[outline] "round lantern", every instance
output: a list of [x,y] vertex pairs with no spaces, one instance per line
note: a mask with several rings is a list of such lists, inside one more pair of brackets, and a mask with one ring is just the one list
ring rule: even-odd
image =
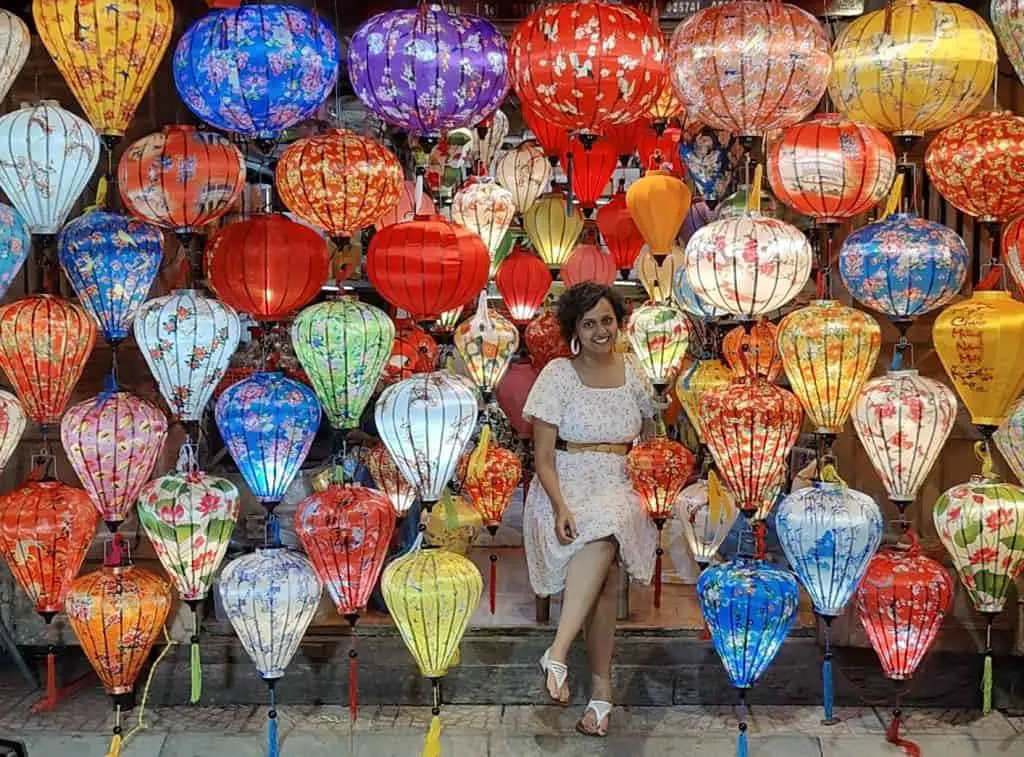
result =
[[1003,50],[1010,61],[1019,79],[1024,80],[1024,27],[1021,23],[1021,6],[1018,0],[993,0],[990,6],[990,18],[997,37]]
[[486,246],[477,234],[437,217],[419,217],[415,220],[386,227],[375,234],[370,244],[366,262],[369,280],[385,300],[408,313],[414,320],[435,320],[444,312],[463,306],[473,299],[485,286],[488,278],[490,257]]
[[768,179],[775,197],[798,212],[811,217],[823,224],[838,224],[870,210],[886,198],[895,177],[896,157],[890,140],[879,130],[871,126],[855,123],[833,114],[824,114],[810,121],[792,126],[785,131],[780,140],[773,141],[767,159]]
[[760,378],[773,383],[782,371],[783,365],[777,347],[777,327],[769,321],[763,320],[755,323],[748,332],[743,326],[738,326],[728,332],[722,341],[721,349],[724,359],[729,365],[735,378]]
[[402,169],[394,154],[375,141],[343,129],[333,129],[324,133],[295,141],[279,158],[275,174],[277,189],[285,205],[301,219],[314,226],[322,229],[333,238],[348,238],[377,221],[397,207],[402,189]]
[[[4,296],[28,257],[31,249],[31,236],[28,226],[15,209],[5,204],[0,203],[0,299]],[[2,32],[3,15],[0,15],[0,32]],[[0,62],[0,68],[4,63]]]
[[520,99],[540,118],[562,129],[599,135],[605,127],[636,121],[649,110],[659,96],[665,71],[664,39],[649,15],[640,9],[597,0],[578,0],[541,6],[513,29],[509,44],[509,69],[513,86]]
[[1009,411],[1011,404],[1024,388],[1024,305],[1014,300],[1009,293],[1001,291],[975,291],[971,297],[948,307],[936,318],[932,334],[936,351],[959,396],[970,413],[972,424],[992,430],[999,426]]
[[551,167],[545,158],[543,150],[532,142],[523,142],[499,157],[494,167],[494,176],[501,186],[510,191],[518,213],[522,214],[537,200],[548,185],[551,175]]
[[691,330],[690,322],[683,312],[672,306],[653,303],[638,306],[630,316],[626,330],[629,343],[645,373],[657,392],[661,395],[672,382],[681,369],[687,354]]
[[302,311],[291,326],[291,338],[299,361],[308,376],[332,426],[336,429],[350,429],[358,427],[363,413],[391,355],[395,332],[394,324],[383,311],[350,297],[315,304]]
[[670,252],[690,206],[691,192],[685,183],[675,176],[663,171],[650,171],[630,186],[626,193],[626,202],[631,216],[648,246],[650,253],[656,257],[666,255]]
[[592,217],[598,201],[603,195],[613,175],[619,160],[619,156],[615,146],[606,140],[598,140],[591,148],[581,150],[577,147],[562,157],[561,162],[563,170],[569,178],[574,199],[579,202],[587,219]]
[[552,312],[546,311],[533,319],[526,328],[524,337],[529,351],[531,362],[538,372],[553,359],[560,357],[571,357],[571,351],[569,345],[562,336],[556,315]]
[[453,223],[460,225],[477,234],[487,246],[492,261],[491,268],[495,268],[495,260],[503,239],[517,213],[514,195],[502,186],[488,179],[478,177],[465,185],[456,193],[452,201],[451,216]]
[[33,18],[43,44],[91,123],[104,138],[119,138],[123,135],[152,80],[169,44],[174,25],[174,8],[171,0],[115,0],[98,9],[88,0],[34,0]]
[[328,277],[330,257],[325,239],[312,229],[278,214],[261,214],[227,225],[214,235],[205,249],[205,264],[209,284],[219,298],[232,307],[261,321],[283,319],[310,301],[317,294]]
[[0,117],[0,188],[27,223],[32,234],[55,236],[90,181],[97,165],[100,151],[99,139],[94,129],[84,120],[62,108],[53,100],[44,100],[34,105],[23,104],[21,108]]
[[551,193],[535,201],[523,214],[523,224],[533,248],[548,267],[552,269],[556,278],[559,271],[566,263],[574,250],[583,230],[584,220],[578,208],[574,206],[570,212],[564,196],[559,194]]
[[0,11],[0,46],[4,50],[0,60],[0,100],[5,99],[11,87],[26,63],[31,47],[31,35],[27,25],[21,18],[10,11],[5,9]]
[[387,496],[397,517],[402,519],[415,502],[416,498],[416,491],[405,479],[395,464],[394,459],[386,446],[382,443],[377,443],[371,447],[366,457],[365,463],[370,474],[378,488]]
[[14,395],[4,390],[0,390],[0,474],[5,469],[20,441],[26,425],[27,419],[21,404]]
[[946,128],[930,141],[925,156],[925,166],[929,177],[940,193],[954,206],[984,223],[1004,222],[1024,212],[1024,181],[1020,176],[1020,167],[1024,161],[1024,118],[1005,111],[995,111],[969,117]]
[[714,472],[710,470],[707,479],[701,479],[683,489],[676,505],[677,516],[682,524],[685,538],[695,561],[702,570],[714,560],[720,547],[730,533],[739,513],[726,489],[722,486]]
[[698,230],[687,244],[685,252],[685,267],[689,284],[696,295],[714,307],[743,319],[749,319],[778,310],[792,300],[803,289],[809,278],[812,266],[812,252],[806,237],[796,228],[782,221],[753,212],[746,212],[734,217],[713,222]]
[[452,13],[436,4],[425,4],[416,8],[402,9],[378,14],[361,24],[352,36],[348,49],[349,76],[356,95],[369,110],[387,122],[412,133],[437,140],[443,132],[474,125],[494,112],[504,99],[508,89],[507,45],[503,36],[489,21],[468,14]]
[[678,378],[675,389],[679,401],[698,437],[699,441],[703,443],[704,437],[703,425],[700,413],[700,401],[705,392],[711,389],[727,385],[733,378],[731,371],[718,359],[706,357],[694,362],[690,368]]
[[95,344],[96,328],[94,321],[80,306],[51,295],[32,295],[0,308],[0,367],[12,385],[29,418],[44,426],[58,423]]
[[544,262],[533,253],[521,247],[517,246],[501,264],[495,277],[495,284],[513,321],[518,325],[524,325],[534,317],[542,305],[552,284],[552,276]]
[[116,213],[110,213],[97,210],[83,215],[66,225],[59,236],[58,255],[61,266],[86,310],[96,319],[105,338],[112,345],[117,345],[129,336],[131,324],[154,282],[162,261],[163,236],[157,228]]
[[841,432],[864,383],[873,371],[881,346],[881,330],[876,320],[869,315],[833,300],[819,300],[788,314],[780,323],[778,329],[778,349],[792,390],[801,401],[818,434],[837,435]]
[[202,413],[226,371],[231,357],[239,344],[241,329],[239,317],[231,307],[215,299],[203,297],[196,290],[176,290],[170,294],[145,302],[133,323],[135,339],[163,397],[175,418],[187,422],[199,421]]
[[687,171],[687,176],[691,179],[698,194],[709,202],[714,203],[728,195],[735,179],[736,166],[733,156],[735,141],[728,131],[716,131],[706,127],[690,138],[680,139],[679,150]]
[[[995,38],[985,21],[975,12],[958,3],[933,2],[929,0],[895,0],[884,8],[853,19],[837,37],[833,51],[833,66],[829,89],[831,99],[845,116],[854,121],[868,124],[900,137],[920,137],[926,132],[940,129],[972,112],[990,92],[998,54]],[[897,60],[901,74],[896,77],[893,66]]]
[[192,234],[224,215],[236,205],[244,188],[246,172],[244,159],[240,151],[223,136],[215,132],[197,130],[192,126],[170,125],[131,144],[122,154],[118,168],[117,187],[124,206],[132,215],[162,228],[170,229],[179,234]]
[[268,3],[212,11],[188,28],[178,42],[173,59],[174,82],[182,100],[202,121],[219,129],[262,140],[273,140],[283,131],[312,116],[334,87],[337,79],[339,43],[329,24],[309,11],[291,5]]
[[615,263],[611,256],[593,244],[582,244],[577,246],[561,272],[561,280],[567,289],[577,284],[585,282],[594,282],[606,286],[612,285],[616,278]]
[[454,474],[460,458],[470,442],[477,420],[477,398],[469,383],[442,370],[415,376],[387,387],[380,395],[375,406],[375,419],[377,431],[405,479],[414,487],[423,505],[428,511],[438,502],[445,487]]
[[395,330],[395,336],[390,357],[384,367],[381,380],[390,383],[408,378],[417,373],[429,372],[436,367],[439,355],[439,348],[435,340],[424,330],[413,322],[401,322]]
[[793,125],[813,111],[827,88],[831,66],[829,39],[822,24],[807,12],[792,5],[775,2],[764,3],[753,0],[735,0],[701,10],[679,24],[671,38],[669,68],[676,91],[692,115],[702,123],[744,137],[761,136],[764,132]]
[[854,231],[844,240],[839,256],[839,267],[843,282],[855,299],[891,318],[899,324],[907,324],[913,318],[945,305],[959,292],[966,278],[969,260],[967,247],[955,231],[941,224],[929,221],[912,214],[894,214]]
[[[673,272],[671,291],[673,301],[686,312],[706,322],[727,315],[725,311],[720,310],[695,295],[688,280],[685,265],[676,265]],[[674,252],[669,258],[676,257]],[[643,252],[640,259],[644,258]]]
[[479,389],[485,402],[490,402],[497,387],[508,368],[509,362],[519,347],[519,335],[515,325],[496,311],[488,308],[486,292],[481,292],[476,312],[457,327],[452,338],[456,352],[465,364],[470,377]]
[[632,268],[645,243],[644,237],[637,226],[628,208],[626,193],[616,192],[608,203],[598,210],[596,221],[602,238],[613,258],[614,264],[620,273],[623,279],[627,279]]

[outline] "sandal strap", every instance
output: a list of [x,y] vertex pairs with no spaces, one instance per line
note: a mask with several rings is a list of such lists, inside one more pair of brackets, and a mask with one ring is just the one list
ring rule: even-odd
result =
[[602,700],[596,700],[592,699],[588,703],[584,712],[593,711],[596,717],[596,725],[599,727],[602,721],[609,715],[613,708],[612,703]]
[[555,679],[556,686],[560,688],[564,685],[568,674],[568,666],[564,663],[551,659],[549,654],[550,650],[547,650],[542,659],[542,666],[546,672],[551,673]]

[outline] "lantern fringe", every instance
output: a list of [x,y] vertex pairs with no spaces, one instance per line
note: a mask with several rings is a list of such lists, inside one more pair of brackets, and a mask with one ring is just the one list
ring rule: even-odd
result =
[[659,609],[661,605],[662,585],[663,559],[663,548],[659,545],[656,551],[656,557],[654,571],[654,607]]
[[489,582],[489,607],[491,615],[495,614],[496,608],[497,567],[498,556],[493,553],[490,555]]
[[48,705],[52,707],[56,705],[57,699],[55,660],[55,652],[52,646],[50,646],[46,656],[46,691],[45,700]]
[[993,662],[991,652],[987,651],[984,658],[983,674],[982,679],[982,695],[983,701],[982,710],[982,714],[986,715],[990,713],[992,709],[993,668]]
[[425,741],[421,757],[440,757],[441,753],[441,744],[440,740],[442,728],[439,714],[434,714],[431,719],[430,726]]
[[[745,728],[741,728],[737,740],[736,757],[748,757],[748,740],[747,733]],[[744,722],[743,726],[746,726]]]
[[879,220],[883,220],[894,213],[899,209],[899,205],[903,195],[904,174],[898,173],[891,188],[887,202],[882,216]]
[[115,723],[113,731],[114,732],[106,757],[119,757],[122,745],[121,724],[121,706],[116,704],[115,711]]
[[279,753],[277,713],[275,703],[275,693],[272,680],[269,686],[269,708],[267,716],[267,757],[278,757]]
[[354,647],[349,652],[349,678],[348,701],[350,713],[350,720],[354,722],[358,717],[358,653]]
[[200,647],[197,640],[191,643],[190,652],[190,662],[191,682],[190,703],[197,704],[200,700],[202,692],[202,677]]
[[827,652],[822,664],[823,690],[823,700],[824,718],[827,723],[834,721],[834,688],[832,666],[831,653]]
[[921,757],[920,747],[915,743],[900,737],[900,723],[901,711],[898,709],[893,711],[893,718],[889,726],[886,731],[886,741],[902,748],[905,753],[908,757]]

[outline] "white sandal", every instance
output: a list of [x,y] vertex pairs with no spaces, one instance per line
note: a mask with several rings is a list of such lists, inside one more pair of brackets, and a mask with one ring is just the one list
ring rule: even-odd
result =
[[[602,738],[607,736],[607,725],[605,731],[601,732],[602,724],[609,716],[613,708],[612,703],[602,700],[595,700],[591,699],[588,703],[583,716],[576,724],[576,731],[583,735]],[[584,720],[588,711],[593,711],[595,715],[596,726],[594,730],[588,730],[584,725]]]
[[[545,675],[545,689],[547,689],[547,675],[553,675],[556,684],[556,688],[560,693],[565,685],[568,673],[568,668],[566,664],[557,661],[550,658],[550,647],[544,653],[540,661],[540,666]],[[564,700],[558,697],[551,696],[553,700],[563,705],[568,705],[568,699]]]

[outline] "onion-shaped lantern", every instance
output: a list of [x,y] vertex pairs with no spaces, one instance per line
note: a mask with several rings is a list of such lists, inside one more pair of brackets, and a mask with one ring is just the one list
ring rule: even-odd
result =
[[677,516],[682,524],[684,536],[692,554],[699,567],[703,570],[715,559],[719,549],[729,534],[739,514],[727,489],[723,487],[714,471],[709,471],[707,479],[701,479],[683,489],[676,505]]
[[157,228],[116,213],[93,211],[70,222],[61,232],[58,244],[58,253],[61,266],[86,310],[96,319],[105,338],[111,345],[117,345],[129,336],[131,324],[148,293],[160,268],[163,249],[163,236]]
[[262,140],[273,140],[283,131],[312,116],[335,86],[339,65],[339,43],[329,24],[310,11],[286,4],[267,3],[214,11],[196,21],[180,38],[172,61],[175,85],[183,101],[202,121],[219,129]]
[[765,3],[749,0],[733,1],[701,10],[680,23],[671,38],[669,66],[674,87],[691,114],[702,123],[744,137],[759,136],[764,132],[793,125],[811,113],[825,92],[832,66],[828,38],[822,24],[807,12],[792,5],[775,2]]
[[460,189],[452,199],[451,216],[452,221],[475,233],[483,240],[490,254],[491,268],[495,269],[495,262],[502,242],[516,214],[516,206],[513,194],[499,184],[485,179],[475,178]]
[[332,426],[336,429],[350,429],[358,427],[362,415],[391,355],[395,333],[394,324],[383,311],[350,297],[319,303],[304,309],[291,325],[291,338],[299,361],[310,380]]
[[638,306],[630,316],[626,330],[629,343],[646,375],[660,395],[673,382],[681,369],[687,353],[691,331],[690,322],[684,313],[673,306],[651,303]]
[[769,321],[758,321],[748,331],[742,326],[738,326],[728,332],[722,340],[722,352],[724,360],[728,363],[735,378],[760,378],[773,383],[782,372],[783,366],[777,347],[777,327]]
[[0,100],[5,99],[11,87],[26,63],[31,47],[31,34],[27,25],[21,18],[9,10],[0,10],[0,45],[3,49],[2,62],[0,62]]
[[[958,3],[933,2],[929,0],[895,0],[890,5],[852,20],[837,37],[833,50],[833,64],[829,92],[832,100],[844,115],[854,121],[868,124],[901,137],[920,137],[926,132],[940,129],[972,112],[990,92],[998,54],[995,37],[983,19],[975,12]],[[901,75],[893,74],[896,61]]]
[[733,374],[720,360],[713,358],[703,358],[694,362],[690,368],[678,378],[675,389],[676,394],[685,413],[696,433],[700,442],[704,442],[704,431],[700,411],[700,401],[705,392],[715,388],[727,385],[733,378]]
[[81,375],[95,343],[96,329],[95,323],[82,307],[52,295],[32,295],[0,308],[0,367],[11,383],[29,418],[41,425],[50,425],[58,422]]
[[841,432],[864,383],[873,371],[881,346],[881,330],[876,320],[864,312],[845,306],[834,300],[820,300],[792,312],[781,321],[778,328],[778,348],[791,388],[803,405],[818,434],[834,436]]
[[460,459],[470,442],[477,421],[477,397],[467,381],[445,372],[440,371],[417,375],[387,387],[380,395],[375,406],[375,419],[377,431],[402,475],[416,490],[423,505],[428,511],[438,502],[445,487],[455,472]]
[[453,337],[455,350],[464,362],[468,372],[486,402],[490,402],[497,387],[508,368],[509,362],[519,347],[519,335],[515,325],[495,310],[488,308],[486,292],[481,292],[476,313],[456,327]]
[[626,193],[619,192],[612,196],[609,202],[598,210],[596,222],[602,238],[613,258],[615,266],[625,280],[630,272],[645,243],[644,238],[632,217],[627,204]]
[[494,112],[502,102],[508,90],[507,45],[503,36],[489,21],[468,14],[452,13],[437,4],[424,4],[417,8],[394,10],[373,16],[355,30],[348,48],[349,77],[356,95],[369,110],[390,124],[425,137],[436,139],[444,132],[474,125]]
[[806,237],[796,228],[782,221],[748,211],[736,217],[715,221],[698,230],[686,245],[685,266],[689,283],[694,293],[714,307],[743,319],[750,319],[777,310],[792,300],[803,289],[809,278],[812,266],[812,252]]
[[[690,285],[687,275],[685,265],[676,265],[672,275],[672,285],[671,289],[672,299],[676,305],[688,313],[699,318],[703,321],[707,321],[727,315],[725,311],[719,310],[695,294]],[[675,252],[669,258],[675,257]],[[641,254],[641,260],[645,256]]]
[[513,321],[517,324],[525,324],[531,320],[542,306],[553,281],[550,271],[541,259],[526,249],[516,246],[501,264],[495,277],[495,284]]
[[507,152],[496,161],[494,168],[494,175],[497,182],[511,193],[518,213],[523,214],[540,196],[548,185],[551,175],[551,167],[544,155],[544,151],[533,142],[523,142]]
[[610,255],[604,252],[597,246],[593,244],[582,244],[577,246],[561,272],[561,280],[566,288],[585,282],[594,282],[606,286],[612,285],[616,278],[615,263]]
[[436,367],[440,352],[438,345],[431,335],[414,323],[406,321],[397,326],[390,356],[384,367],[381,380],[390,383],[408,378],[417,373],[429,372]]
[[562,335],[557,318],[553,312],[548,311],[539,315],[530,322],[525,331],[525,339],[533,366],[538,372],[553,359],[560,357],[571,357],[570,347]]
[[118,138],[123,136],[169,45],[174,25],[174,8],[171,0],[116,0],[98,7],[89,0],[34,0],[33,18],[43,44],[91,123],[104,138]]
[[0,187],[28,225],[30,232],[39,235],[56,235],[92,177],[99,159],[100,143],[95,130],[84,120],[62,108],[54,100],[44,100],[35,105],[23,104],[21,108],[0,117]]
[[575,248],[584,227],[584,219],[577,206],[569,212],[565,197],[559,194],[551,193],[535,201],[523,214],[523,224],[533,248],[548,267],[552,269],[556,277],[560,269],[565,265]]
[[398,469],[388,448],[382,443],[376,443],[367,454],[365,463],[370,474],[378,488],[387,496],[397,517],[403,518],[415,502],[416,498],[416,492]]
[[691,202],[691,193],[688,186],[680,179],[664,171],[650,171],[630,186],[626,193],[626,203],[637,228],[647,243],[650,253],[657,258],[669,254],[684,221]]
[[240,340],[241,328],[239,317],[231,307],[217,300],[204,297],[194,290],[179,290],[144,303],[137,316],[134,325],[135,340],[174,418],[188,422],[200,420],[202,413],[226,371]]
[[615,147],[606,140],[599,140],[589,149],[575,150],[563,156],[561,160],[563,170],[571,180],[570,184],[574,199],[579,202],[587,219],[592,217],[598,201],[603,195],[618,165],[619,157]]
[[[28,257],[31,249],[31,236],[28,226],[15,209],[7,205],[0,203],[0,299],[4,296]],[[0,31],[3,27],[3,12],[0,12]]]
[[13,394],[0,389],[0,473],[2,473],[17,447],[23,434],[27,420],[25,413],[18,399]]

